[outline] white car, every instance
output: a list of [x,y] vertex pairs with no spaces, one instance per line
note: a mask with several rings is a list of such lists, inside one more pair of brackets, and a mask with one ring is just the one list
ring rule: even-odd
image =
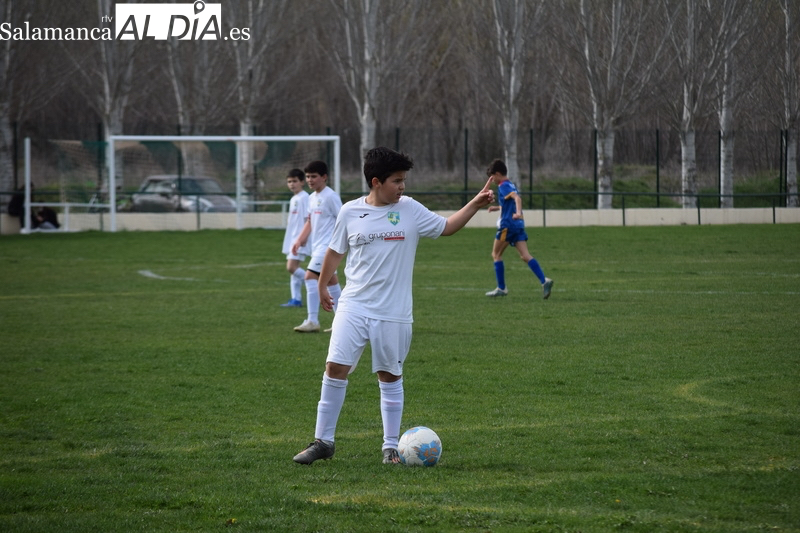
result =
[[146,178],[138,191],[131,196],[131,210],[138,212],[179,212],[183,211],[196,212],[236,212],[236,202],[230,196],[226,195],[218,181],[214,178],[201,176],[154,175]]

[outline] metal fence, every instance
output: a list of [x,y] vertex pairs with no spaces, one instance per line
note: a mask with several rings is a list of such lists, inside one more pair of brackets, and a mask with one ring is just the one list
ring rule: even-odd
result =
[[[376,142],[409,153],[416,163],[407,185],[409,195],[424,197],[433,209],[454,209],[463,204],[485,181],[484,169],[492,159],[503,156],[500,127],[479,128],[381,128]],[[528,129],[520,131],[518,142],[520,175],[510,177],[517,183],[529,209],[553,209],[590,208],[597,205],[595,132],[589,129],[553,130]],[[679,204],[681,190],[680,160],[681,154],[679,132],[663,130],[623,129],[616,132],[613,207],[673,207]],[[65,197],[62,186],[67,175],[80,174],[87,185],[71,201],[92,206],[106,202],[101,187],[105,170],[105,143],[97,139],[79,140],[53,139],[41,134],[41,130],[30,131],[35,154],[32,164],[37,202],[60,203]],[[786,155],[790,140],[783,130],[741,131],[736,133],[734,171],[734,206],[739,207],[766,207],[785,204],[788,197]],[[697,163],[698,207],[717,207],[722,197],[719,193],[719,131],[697,131]],[[349,129],[341,133],[342,196],[344,200],[361,195],[363,180],[357,130]],[[289,199],[283,175],[269,174],[261,167],[253,167],[253,182],[266,184],[252,198],[258,202],[281,202]],[[14,186],[22,185],[21,150],[15,150]],[[70,146],[80,146],[84,153],[80,161],[67,153]],[[13,191],[0,191],[0,201],[7,204]],[[122,199],[134,192],[132,188],[119,191]],[[336,133],[331,127],[325,134]]]

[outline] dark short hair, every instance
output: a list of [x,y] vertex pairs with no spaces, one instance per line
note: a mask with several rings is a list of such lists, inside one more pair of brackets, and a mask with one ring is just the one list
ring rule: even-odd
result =
[[503,160],[496,159],[491,162],[486,171],[488,177],[498,172],[505,177],[507,174],[507,167]]
[[316,160],[309,163],[304,169],[305,174],[314,173],[321,175],[328,175],[328,166],[324,161]]
[[377,178],[381,183],[385,182],[387,178],[396,172],[411,170],[414,166],[413,162],[409,156],[386,147],[377,147],[368,151],[364,158],[364,165],[363,169],[365,178],[369,187],[372,188],[372,178]]
[[305,181],[305,174],[302,169],[296,168],[292,168],[287,174],[287,178],[290,177],[298,178],[301,181]]

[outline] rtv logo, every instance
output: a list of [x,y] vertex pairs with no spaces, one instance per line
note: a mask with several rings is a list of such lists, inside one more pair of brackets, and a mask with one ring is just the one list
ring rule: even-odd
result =
[[193,3],[181,4],[155,4],[151,3],[139,4],[116,4],[116,19],[115,32],[117,40],[143,40],[147,39],[162,40],[172,39],[185,40],[248,40],[250,36],[248,28],[239,29],[235,28],[223,37],[221,27],[221,4],[208,4],[202,0],[198,0]]

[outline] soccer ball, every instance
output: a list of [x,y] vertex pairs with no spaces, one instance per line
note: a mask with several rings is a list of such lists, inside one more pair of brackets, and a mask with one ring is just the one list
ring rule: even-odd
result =
[[399,438],[398,452],[402,463],[411,466],[433,466],[437,464],[441,457],[442,451],[442,445],[441,440],[438,436],[432,429],[422,426],[418,426],[408,430]]

